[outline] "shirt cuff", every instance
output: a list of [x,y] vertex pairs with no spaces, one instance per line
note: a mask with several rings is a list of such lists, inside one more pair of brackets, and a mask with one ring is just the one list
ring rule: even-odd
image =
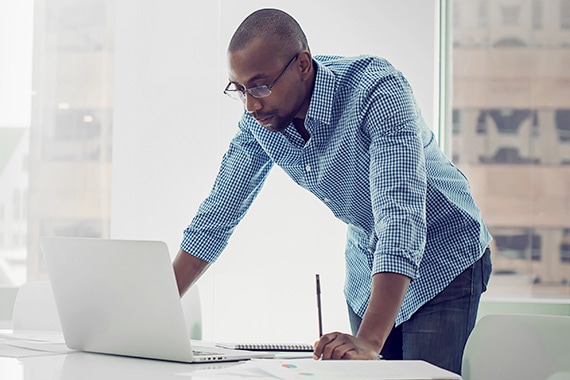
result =
[[192,235],[192,237],[188,236],[185,236],[180,245],[181,249],[191,255],[197,258],[207,262],[212,263],[217,260],[225,244],[221,243],[217,246],[210,244],[206,244],[212,240],[205,236],[199,237]]
[[401,274],[406,276],[414,280],[418,275],[418,271],[419,265],[410,259],[404,256],[391,254],[376,254],[374,258],[373,266],[372,270],[372,274],[383,272],[389,272]]

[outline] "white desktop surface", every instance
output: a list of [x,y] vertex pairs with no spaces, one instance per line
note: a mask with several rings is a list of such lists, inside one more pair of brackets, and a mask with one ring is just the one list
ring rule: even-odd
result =
[[189,364],[115,356],[80,352],[73,353],[17,358],[0,357],[0,379],[5,380],[63,380],[80,379],[84,380],[93,379],[109,380],[116,379],[135,379],[139,380],[154,379],[197,379],[190,374],[198,369],[217,368],[233,364]]
[[[263,379],[282,379],[291,380],[300,379],[353,380],[357,379],[376,380],[425,380],[429,379],[452,380],[462,380],[458,376],[421,361],[341,361],[316,361],[311,358],[311,353],[277,353],[275,359],[260,359],[238,362],[192,364],[82,352],[70,350],[66,347],[61,333],[31,332],[19,332],[14,334],[10,331],[0,331],[0,380],[82,380],[99,379],[112,380],[116,379],[127,380],[167,379],[217,380],[246,378],[250,380]],[[200,341],[203,347],[214,343]]]
[[[157,379],[165,380],[172,379],[190,379],[194,380],[219,379],[232,379],[247,378],[251,380],[284,378],[291,379],[375,379],[379,380],[400,379],[444,379],[455,380],[461,378],[456,376],[438,376],[440,370],[423,362],[414,361],[404,362],[375,361],[355,362],[350,363],[359,374],[353,372],[348,376],[341,375],[345,371],[335,372],[334,376],[327,375],[334,367],[325,366],[324,373],[315,372],[316,376],[303,376],[292,373],[285,377],[275,377],[268,375],[249,376],[242,370],[237,370],[243,367],[247,368],[277,364],[280,359],[260,359],[252,361],[237,363],[190,364],[78,352],[66,354],[58,354],[18,358],[0,357],[0,379],[5,380],[80,380],[101,379],[109,380],[118,379],[134,379],[138,380]],[[374,375],[370,376],[364,375],[374,367]],[[338,365],[349,364],[336,361]],[[218,372],[221,368],[225,372]]]

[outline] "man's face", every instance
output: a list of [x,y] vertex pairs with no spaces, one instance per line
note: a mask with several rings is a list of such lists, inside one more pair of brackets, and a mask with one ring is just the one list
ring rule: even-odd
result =
[[260,86],[269,86],[278,78],[271,88],[271,95],[259,99],[246,91],[243,101],[246,111],[268,130],[276,132],[285,130],[295,117],[299,117],[299,113],[305,101],[306,94],[301,77],[299,66],[293,56],[284,60],[277,52],[276,44],[259,39],[251,43],[246,49],[228,54],[229,80],[238,87],[248,89]]

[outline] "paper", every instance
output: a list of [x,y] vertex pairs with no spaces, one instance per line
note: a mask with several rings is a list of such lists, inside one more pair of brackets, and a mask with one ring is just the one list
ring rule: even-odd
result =
[[41,356],[53,354],[63,354],[72,352],[65,344],[63,337],[60,333],[27,332],[14,334],[8,333],[6,334],[0,333],[0,356],[20,358],[24,357]]
[[395,361],[379,360],[375,361],[331,360],[295,359],[274,360],[259,359],[249,361],[241,364],[217,370],[192,372],[192,379],[213,379],[228,380],[241,378],[256,379],[309,380],[353,380],[357,379],[364,380],[425,380],[429,379],[450,380],[461,380],[459,376],[421,361]]

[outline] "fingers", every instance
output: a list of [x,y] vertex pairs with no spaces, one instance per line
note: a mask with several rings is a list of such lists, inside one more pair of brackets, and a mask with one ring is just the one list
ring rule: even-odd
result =
[[356,350],[356,346],[352,336],[342,333],[335,332],[323,335],[319,341],[315,342],[314,359],[348,359],[352,358],[352,353]]
[[313,358],[316,360],[320,359],[320,354],[317,356],[316,352],[318,344],[319,344],[320,340],[316,340],[318,341],[315,341],[313,345],[314,349]]
[[378,360],[379,351],[372,343],[365,339],[338,332],[334,332],[323,335],[319,341],[315,342],[314,357],[315,360],[322,359],[336,359],[369,360]]

